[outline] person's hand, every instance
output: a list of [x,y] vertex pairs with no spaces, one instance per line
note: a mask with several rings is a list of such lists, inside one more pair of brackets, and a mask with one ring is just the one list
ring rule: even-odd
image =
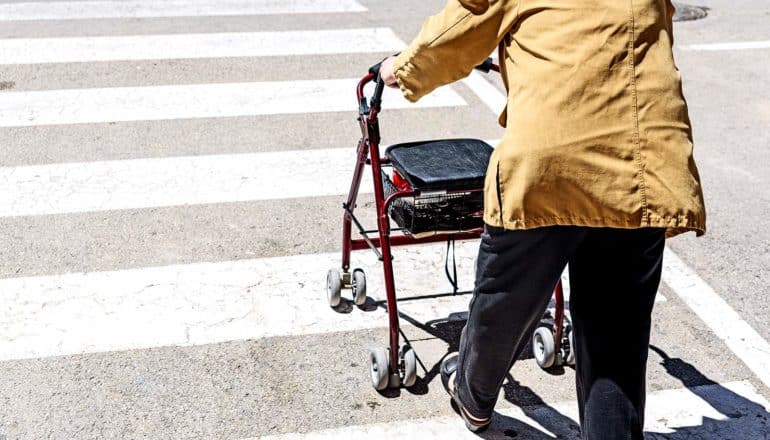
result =
[[391,56],[383,61],[380,68],[380,75],[385,85],[393,88],[397,88],[398,86],[395,75],[393,65],[396,57]]

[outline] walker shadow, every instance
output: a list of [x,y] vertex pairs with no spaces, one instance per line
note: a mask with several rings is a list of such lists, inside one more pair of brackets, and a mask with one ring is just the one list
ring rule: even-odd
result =
[[[560,438],[569,439],[579,439],[579,425],[549,406],[531,389],[518,383],[511,376],[503,387],[505,399],[518,406],[524,414],[548,431]],[[418,363],[424,373],[407,392],[418,395],[428,394],[428,386],[440,373],[440,366],[445,357],[458,351],[461,332],[467,320],[468,312],[451,313],[448,317],[423,323],[400,311],[400,319],[434,337],[443,341],[448,345],[444,355],[428,368],[418,354]],[[534,427],[515,418],[495,413],[490,428],[478,436],[487,439],[552,439],[553,437]],[[413,300],[435,298],[454,295],[451,293],[415,297],[399,298],[399,302]],[[379,392],[385,397],[399,397],[402,390],[396,389]],[[528,347],[523,350],[524,355],[520,356],[519,360],[532,358],[531,351]],[[412,343],[402,330],[401,335],[405,343]],[[376,304],[383,309],[386,305],[385,301],[380,301]],[[458,295],[464,295],[472,292],[458,292]],[[555,374],[563,373],[563,369],[555,372]],[[457,423],[462,423],[459,418]]]

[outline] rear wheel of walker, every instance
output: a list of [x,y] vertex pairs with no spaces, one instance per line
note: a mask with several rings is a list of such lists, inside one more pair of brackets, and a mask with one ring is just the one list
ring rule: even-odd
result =
[[380,347],[370,349],[370,375],[373,387],[380,392],[388,387],[389,372],[388,351]]
[[352,287],[352,291],[354,299],[354,303],[358,306],[363,306],[366,302],[367,297],[366,284],[366,279],[364,271],[361,269],[355,269],[353,272]]
[[339,270],[335,269],[330,269],[327,274],[327,280],[326,289],[327,299],[330,307],[336,307],[340,304],[341,300],[342,280]]
[[417,377],[417,364],[415,352],[410,346],[404,346],[402,349],[401,359],[402,363],[402,368],[400,372],[400,377],[402,386],[409,388],[415,384]]
[[552,331],[549,327],[541,326],[535,330],[532,339],[532,349],[534,357],[538,365],[543,369],[548,369],[554,365],[555,355],[554,336]]

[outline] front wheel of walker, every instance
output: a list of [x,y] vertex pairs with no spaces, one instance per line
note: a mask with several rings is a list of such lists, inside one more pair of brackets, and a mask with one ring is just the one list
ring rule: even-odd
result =
[[341,301],[342,279],[340,272],[336,269],[330,269],[327,274],[326,286],[326,290],[327,298],[329,306],[333,308],[338,306]]
[[555,347],[553,331],[549,327],[543,326],[539,326],[535,331],[532,338],[532,349],[534,357],[538,365],[543,369],[547,369],[553,366],[555,362]]
[[363,306],[366,302],[367,297],[366,284],[366,279],[364,271],[361,269],[356,269],[353,271],[352,288],[354,303],[358,306]]
[[389,373],[389,360],[388,352],[385,348],[379,347],[370,349],[370,376],[373,387],[378,391],[383,391],[388,387]]

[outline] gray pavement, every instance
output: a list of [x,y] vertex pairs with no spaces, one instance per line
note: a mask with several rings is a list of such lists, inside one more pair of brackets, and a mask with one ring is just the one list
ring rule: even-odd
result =
[[[695,155],[703,181],[708,218],[709,233],[702,238],[688,237],[671,241],[670,245],[766,339],[770,338],[770,320],[766,294],[770,284],[770,237],[768,233],[770,205],[770,191],[767,183],[770,178],[770,134],[767,129],[770,124],[770,50],[755,50],[707,52],[677,51],[676,56],[682,73],[694,131]],[[765,2],[755,1],[734,2],[718,1],[702,1],[703,5],[710,7],[709,17],[703,20],[677,24],[676,44],[769,40],[766,23],[770,17],[770,9]]]
[[[386,344],[388,330],[384,327],[283,336],[246,338],[208,344],[115,351],[83,348],[81,353],[31,359],[0,356],[0,439],[79,438],[247,438],[286,433],[303,433],[444,417],[453,415],[436,373],[443,355],[456,348],[462,322],[414,322],[404,328],[425,367],[414,389],[377,393],[370,385],[367,367],[369,347]],[[0,281],[68,273],[109,271],[338,252],[340,244],[341,195],[23,217],[0,217]],[[770,49],[711,52],[676,50],[694,128],[695,154],[703,180],[709,218],[709,233],[704,237],[684,236],[669,242],[672,249],[765,340],[770,340],[766,292],[770,285],[769,189]],[[354,112],[327,113],[0,128],[0,167],[219,154],[233,154],[352,147],[358,139]],[[332,56],[202,59],[0,66],[1,94],[41,90],[357,77],[386,52]],[[439,0],[417,2],[361,0],[368,12],[300,15],[62,20],[0,23],[0,38],[20,38],[390,27],[407,42],[426,16],[442,6]],[[663,284],[654,316],[648,390],[652,393],[745,381],[770,401],[770,390],[711,328],[694,314],[672,289]],[[500,138],[495,116],[464,83],[454,88],[469,106],[385,111],[382,122],[384,143],[439,137]],[[498,409],[518,408],[559,438],[576,438],[577,426],[554,408],[574,398],[574,375],[571,368],[552,376],[540,370],[531,358],[515,365]],[[702,0],[701,4],[710,8],[707,19],[675,25],[676,45],[769,40],[770,5],[761,1]],[[741,410],[727,411],[720,405],[733,396],[719,385],[715,394],[695,393],[724,417],[687,419],[688,426],[658,438],[770,438],[770,413],[745,400]],[[490,438],[547,438],[529,427],[518,426]],[[0,315],[0,354],[4,353],[5,331],[15,326],[10,313]],[[359,203],[364,220],[373,225],[372,198],[365,194]],[[18,303],[2,305],[9,311],[31,307],[21,295],[11,295]],[[317,283],[319,297],[323,295],[323,271],[314,278],[297,283]],[[350,313],[381,317],[382,309],[367,312],[355,309]],[[341,325],[353,317],[340,313]],[[440,310],[442,316],[462,310]],[[319,186],[326,176],[318,169]],[[666,425],[657,418],[647,424]],[[369,292],[380,299],[385,292]],[[276,276],[260,273],[255,278]]]

